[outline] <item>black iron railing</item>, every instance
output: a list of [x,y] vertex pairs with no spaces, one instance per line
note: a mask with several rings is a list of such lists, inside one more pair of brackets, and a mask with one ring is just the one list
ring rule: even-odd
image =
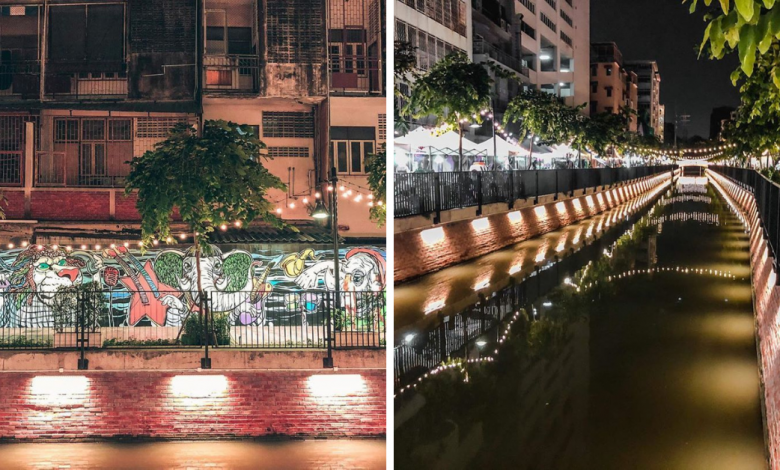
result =
[[[723,166],[709,166],[708,169],[729,178],[743,188],[751,192],[755,197],[764,237],[767,241],[773,257],[775,270],[780,272],[780,260],[778,260],[778,250],[780,250],[780,186],[772,182],[755,170],[751,169]],[[777,282],[780,286],[780,275]]]
[[[87,300],[83,293],[26,291],[0,293],[0,349],[115,348],[201,347],[205,345],[220,348],[302,348],[326,349],[329,341],[335,349],[361,348],[378,349],[385,347],[386,292],[340,292],[340,308],[336,308],[335,293],[331,291],[297,291],[207,292],[202,298],[195,292],[148,290],[129,290],[118,285],[115,289],[107,289],[98,293],[103,298],[98,308],[83,307],[98,304]],[[209,312],[205,325],[203,312]],[[128,284],[142,281],[127,279]],[[76,296],[69,300],[66,295]]]
[[400,218],[418,215],[426,215],[446,210],[477,206],[481,213],[481,206],[485,204],[505,202],[511,206],[517,199],[538,199],[539,196],[563,193],[571,193],[576,190],[606,186],[672,171],[677,167],[670,165],[624,168],[545,170],[448,172],[428,173],[395,173],[395,217]]

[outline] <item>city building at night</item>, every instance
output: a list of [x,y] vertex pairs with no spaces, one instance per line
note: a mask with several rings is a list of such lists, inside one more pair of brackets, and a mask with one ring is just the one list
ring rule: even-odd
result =
[[[636,112],[638,95],[638,79],[636,74],[624,68],[622,54],[615,43],[593,43],[591,47],[591,63],[590,67],[591,85],[590,111],[591,115],[604,112],[619,113],[622,107],[626,107]],[[629,131],[637,132],[637,120],[634,116],[629,125]]]

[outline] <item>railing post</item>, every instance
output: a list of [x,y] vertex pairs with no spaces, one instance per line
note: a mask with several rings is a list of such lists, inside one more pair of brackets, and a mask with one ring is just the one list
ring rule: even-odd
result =
[[508,209],[512,209],[514,204],[515,199],[514,188],[514,172],[510,169],[508,173],[507,183],[509,187],[508,196]]
[[201,360],[201,369],[211,369],[211,359],[209,356],[209,348],[210,338],[208,314],[209,310],[207,305],[208,303],[203,292],[199,292],[198,296],[200,305],[201,320],[203,323],[203,334],[205,343],[204,356]]
[[326,310],[325,341],[327,345],[327,356],[324,360],[324,366],[331,368],[333,367],[333,358],[332,353],[333,349],[332,326],[333,311],[336,305],[336,296],[339,295],[338,292],[328,291],[326,295],[331,296],[330,300],[327,304]]
[[539,170],[534,170],[535,174],[535,194],[534,205],[538,204],[539,198]]
[[477,180],[477,199],[478,207],[476,213],[477,216],[481,216],[482,214],[483,197],[482,190],[483,190],[482,185],[482,172],[476,172]]
[[559,188],[559,171],[555,170],[551,170],[555,173],[555,189],[554,200],[558,200]]
[[439,224],[441,220],[441,198],[440,173],[434,173],[434,198],[435,214],[433,222],[435,224]]
[[89,361],[85,356],[85,346],[86,338],[85,329],[86,303],[80,292],[77,292],[76,299],[77,303],[76,333],[76,341],[80,351],[80,356],[78,360],[77,367],[78,370],[88,370]]

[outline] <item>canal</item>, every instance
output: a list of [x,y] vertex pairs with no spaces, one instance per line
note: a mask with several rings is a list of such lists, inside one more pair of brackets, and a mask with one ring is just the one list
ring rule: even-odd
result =
[[282,469],[297,470],[320,469],[354,469],[377,470],[386,468],[385,444],[384,440],[318,440],[314,441],[281,441],[277,442],[233,441],[151,442],[127,443],[94,442],[90,443],[40,443],[0,445],[0,468],[9,470],[54,469],[176,470],[209,469],[229,470]]
[[[766,469],[750,279],[748,235],[736,216],[705,179],[685,177],[659,198],[613,216],[609,213],[395,288],[398,331],[409,340],[410,346],[396,344],[396,362],[401,348],[422,355],[426,348],[413,342],[437,329],[437,323],[469,308],[460,325],[479,324],[464,347],[452,350],[444,365],[427,372],[416,365],[396,371],[395,459],[399,468],[626,469]],[[547,274],[554,280],[528,288],[522,286]],[[603,220],[613,223],[588,236],[587,229]],[[443,314],[425,312],[432,301]],[[495,319],[494,329],[485,326],[485,316]],[[496,297],[510,299],[509,313],[505,301],[490,303]],[[487,281],[481,297],[475,288]]]

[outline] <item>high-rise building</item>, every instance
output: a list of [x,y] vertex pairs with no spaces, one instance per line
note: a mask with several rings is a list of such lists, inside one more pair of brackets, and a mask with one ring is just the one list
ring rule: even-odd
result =
[[645,135],[650,134],[663,137],[663,111],[660,104],[660,85],[661,79],[656,61],[650,60],[641,60],[639,61],[625,61],[625,67],[629,70],[637,74],[638,80],[638,107],[639,127],[638,131]]
[[[637,113],[638,85],[638,78],[634,72],[626,70],[624,66],[622,54],[614,42],[591,44],[590,69],[590,111],[591,115],[604,112],[619,113],[621,109],[625,107]],[[637,117],[633,115],[628,129],[634,133],[637,129]]]
[[720,140],[722,129],[724,122],[732,118],[732,114],[735,110],[735,108],[730,106],[713,107],[710,117],[710,123],[709,138],[712,140]]
[[529,68],[529,82],[536,88],[559,96],[568,104],[572,106],[586,104],[585,112],[589,112],[590,94],[589,68],[590,58],[590,0],[515,0],[515,13],[520,16],[520,39],[521,56]]

